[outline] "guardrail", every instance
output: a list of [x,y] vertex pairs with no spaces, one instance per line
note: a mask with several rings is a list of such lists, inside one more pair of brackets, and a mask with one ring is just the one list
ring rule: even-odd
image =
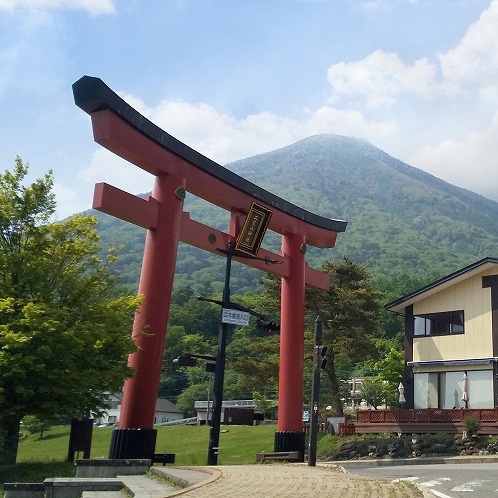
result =
[[172,421],[154,424],[154,426],[163,426],[184,425],[189,425],[197,422],[197,417],[192,417],[188,418],[182,419]]

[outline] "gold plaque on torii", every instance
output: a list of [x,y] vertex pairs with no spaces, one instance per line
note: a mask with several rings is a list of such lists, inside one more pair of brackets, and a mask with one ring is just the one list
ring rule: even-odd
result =
[[244,224],[236,242],[235,249],[236,252],[241,252],[255,256],[256,256],[263,239],[272,214],[271,210],[255,202],[253,202],[246,218]]

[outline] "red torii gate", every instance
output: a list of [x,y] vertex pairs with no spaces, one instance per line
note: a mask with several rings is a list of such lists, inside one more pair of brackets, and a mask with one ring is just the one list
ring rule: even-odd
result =
[[[129,365],[137,373],[125,381],[119,427],[113,432],[109,458],[150,458],[154,453],[156,432],[153,425],[174,275],[178,242],[184,242],[219,255],[227,249],[229,240],[236,238],[251,204],[255,200],[272,211],[268,228],[282,235],[281,254],[276,254],[264,249],[259,250],[260,259],[242,259],[234,255],[234,260],[282,277],[281,308],[278,429],[275,438],[275,451],[300,451],[304,458],[304,433],[302,429],[304,336],[304,285],[326,290],[330,281],[326,273],[310,268],[305,261],[306,244],[321,248],[334,247],[338,232],[346,230],[346,221],[327,219],[304,210],[258,187],[183,144],[145,118],[124,101],[98,78],[85,76],[72,85],[75,103],[91,116],[94,140],[101,145],[156,177],[152,195],[145,200],[104,183],[96,184],[93,205],[96,209],[147,229],[139,289],[145,299],[134,321],[132,336],[139,349],[129,356]],[[189,213],[183,211],[183,201],[187,191],[231,212],[228,234],[190,219]],[[283,263],[278,265],[267,265],[265,258]]]

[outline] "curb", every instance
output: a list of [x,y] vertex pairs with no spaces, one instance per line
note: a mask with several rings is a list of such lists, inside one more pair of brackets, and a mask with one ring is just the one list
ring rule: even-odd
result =
[[[192,490],[213,482],[220,478],[222,474],[220,470],[214,468],[202,467],[191,467],[186,466],[182,467],[173,467],[169,470],[168,468],[161,468],[151,467],[150,472],[167,479],[183,487],[181,489],[164,495],[164,498],[169,497],[173,497],[181,495]],[[188,478],[188,472],[193,472],[197,474],[206,474],[206,478],[200,481],[196,480],[194,482]],[[181,477],[174,470],[185,471],[185,476]]]
[[402,459],[379,459],[351,460],[329,461],[322,461],[321,464],[329,465],[334,465],[346,468],[349,467],[357,467],[393,466],[414,465],[454,464],[483,463],[494,463],[498,462],[498,455],[492,455],[488,456],[481,455],[477,456],[465,456],[443,457],[425,457]]

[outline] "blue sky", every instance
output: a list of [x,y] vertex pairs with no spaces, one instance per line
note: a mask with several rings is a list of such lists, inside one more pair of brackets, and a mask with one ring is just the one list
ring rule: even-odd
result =
[[363,138],[392,155],[449,182],[498,201],[498,0],[250,0],[0,0],[0,157],[2,170],[12,167],[17,154],[30,164],[31,177],[39,177],[50,168],[54,171],[59,218],[90,208],[94,183],[103,181],[137,194],[153,189],[151,177],[94,144],[89,117],[74,105],[71,85],[84,74],[99,77],[142,113],[172,135],[221,164],[278,148],[322,132]]

